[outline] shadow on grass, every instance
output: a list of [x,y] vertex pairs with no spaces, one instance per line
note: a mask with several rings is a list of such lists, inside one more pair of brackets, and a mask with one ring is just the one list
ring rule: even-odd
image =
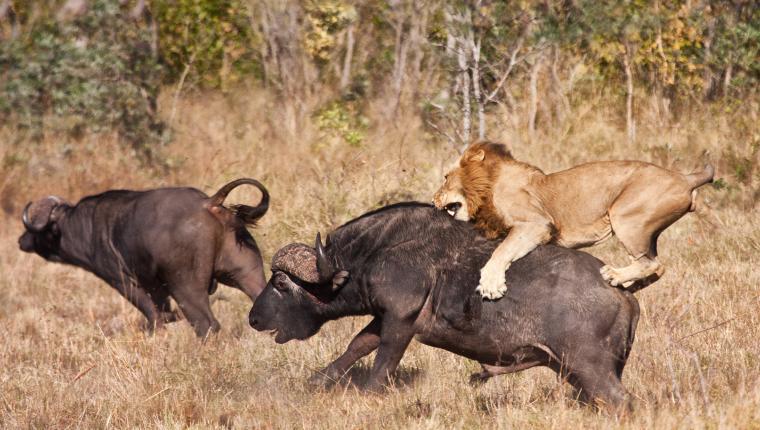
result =
[[[354,366],[338,380],[327,380],[321,372],[316,372],[310,380],[310,382],[315,389],[329,389],[335,387],[349,387],[357,389],[359,391],[365,391],[369,381],[371,371],[371,367],[359,364]],[[400,366],[393,374],[388,385],[390,389],[402,389],[412,386],[424,373],[418,368],[408,368]]]

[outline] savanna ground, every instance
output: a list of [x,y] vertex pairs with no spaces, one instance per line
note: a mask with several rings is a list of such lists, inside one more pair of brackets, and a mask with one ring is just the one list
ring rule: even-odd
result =
[[[741,185],[724,146],[731,141],[733,151],[747,151],[759,138],[757,105],[733,114],[708,112],[683,119],[674,125],[656,127],[656,118],[642,116],[636,144],[627,143],[618,116],[592,104],[562,126],[531,138],[497,111],[490,117],[492,138],[509,142],[516,156],[550,172],[595,159],[642,159],[687,172],[700,166],[705,158],[711,158],[728,187],[702,187],[698,211],[684,217],[660,236],[660,255],[668,271],[659,282],[638,293],[641,315],[636,340],[622,381],[639,403],[636,412],[623,421],[577,404],[569,388],[549,370],[540,368],[495,378],[480,388],[468,385],[469,373],[479,370],[477,363],[425,346],[413,343],[401,363],[394,387],[385,395],[367,395],[347,384],[327,391],[310,388],[306,378],[339,355],[367,318],[348,318],[327,324],[320,333],[307,341],[276,345],[268,335],[250,330],[246,319],[251,303],[238,291],[222,286],[213,297],[213,310],[224,329],[204,343],[197,340],[187,322],[178,322],[151,336],[143,330],[143,316],[109,287],[83,270],[45,262],[38,256],[20,253],[16,241],[23,229],[19,215],[26,201],[55,193],[72,201],[106,189],[190,185],[211,193],[230,179],[248,175],[262,180],[272,192],[272,208],[253,232],[267,263],[278,248],[295,240],[311,243],[317,231],[324,232],[381,204],[410,199],[428,201],[458,153],[424,129],[414,115],[399,115],[397,120],[371,127],[362,145],[354,147],[323,135],[308,118],[294,135],[282,134],[275,100],[247,89],[235,97],[199,95],[180,100],[171,120],[175,139],[163,149],[165,167],[143,167],[127,147],[108,134],[89,135],[76,142],[49,137],[37,145],[13,145],[15,130],[1,129],[0,138],[3,163],[0,184],[3,211],[0,226],[0,428],[453,428],[760,428],[760,288],[760,225],[752,175]],[[589,251],[606,261],[622,264],[626,257],[614,241]],[[365,379],[372,355],[350,373],[358,386]],[[257,202],[255,191],[236,189],[233,200]],[[736,128],[737,117],[750,127]]]

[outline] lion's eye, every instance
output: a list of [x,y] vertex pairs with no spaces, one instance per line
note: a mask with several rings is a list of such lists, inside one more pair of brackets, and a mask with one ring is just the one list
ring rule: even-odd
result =
[[449,174],[445,174],[445,180],[448,180],[449,178]]

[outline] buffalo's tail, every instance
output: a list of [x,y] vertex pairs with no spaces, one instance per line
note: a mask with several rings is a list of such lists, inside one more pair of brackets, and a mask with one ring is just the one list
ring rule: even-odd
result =
[[265,215],[268,210],[270,197],[268,191],[259,181],[249,178],[239,178],[221,187],[214,195],[209,198],[209,207],[221,207],[228,194],[235,188],[241,185],[252,185],[259,189],[262,195],[260,203],[256,206],[243,205],[243,204],[232,205],[229,209],[235,213],[235,216],[247,225],[255,225],[258,220]]

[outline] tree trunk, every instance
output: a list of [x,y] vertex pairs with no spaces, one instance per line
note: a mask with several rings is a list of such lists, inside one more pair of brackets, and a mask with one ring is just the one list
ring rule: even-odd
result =
[[57,19],[59,22],[68,21],[80,16],[84,15],[87,11],[89,6],[86,0],[68,0],[60,9],[57,14]]
[[713,100],[715,93],[715,81],[712,69],[711,69],[710,64],[712,57],[712,45],[715,33],[715,18],[710,18],[707,27],[707,34],[703,41],[704,49],[704,62],[705,64],[703,76],[703,98],[706,100]]
[[[729,62],[726,68],[724,76],[723,85],[723,98],[728,97],[729,93],[730,85],[732,79],[732,75],[733,63]],[[731,59],[728,60],[731,61]]]
[[350,23],[346,31],[346,53],[344,59],[340,82],[340,87],[341,92],[345,92],[351,80],[351,70],[354,47],[355,43],[354,34],[354,23]]
[[467,47],[461,38],[457,46],[458,52],[458,56],[457,56],[461,80],[462,106],[462,127],[460,135],[463,144],[463,148],[467,146],[470,142],[471,128],[470,82],[470,78],[467,57]]
[[425,94],[425,85],[421,83],[422,73],[422,65],[424,57],[424,48],[427,43],[425,35],[429,15],[431,8],[422,1],[414,0],[413,5],[415,15],[410,32],[411,52],[412,63],[410,67],[410,75],[412,80],[415,84],[415,98],[420,94]]
[[629,144],[635,142],[635,124],[633,114],[633,108],[634,86],[632,66],[632,53],[630,45],[626,40],[625,43],[625,51],[623,57],[623,62],[626,81],[626,132]]
[[[472,87],[477,109],[478,121],[478,140],[484,140],[486,133],[486,125],[485,120],[483,96],[480,83],[480,58],[481,40],[479,37],[476,42],[470,41],[470,45],[472,57]],[[470,38],[472,38],[472,33],[470,33]]]
[[[11,30],[10,39],[13,40],[17,38],[19,33],[19,27],[16,14],[11,4],[11,0],[4,0],[0,5],[0,23],[7,18],[10,22]],[[4,32],[0,31],[0,40],[4,39],[3,38],[3,33]]]
[[529,93],[530,97],[529,101],[528,124],[528,130],[530,138],[533,139],[535,132],[535,124],[538,108],[538,98],[537,83],[542,61],[542,56],[538,55],[534,63],[531,68],[529,86]]
[[560,59],[560,50],[555,44],[552,48],[552,59],[550,71],[551,73],[551,79],[554,92],[556,98],[555,105],[555,112],[556,122],[561,125],[570,109],[570,105],[565,92],[565,89],[559,77],[558,66]]

